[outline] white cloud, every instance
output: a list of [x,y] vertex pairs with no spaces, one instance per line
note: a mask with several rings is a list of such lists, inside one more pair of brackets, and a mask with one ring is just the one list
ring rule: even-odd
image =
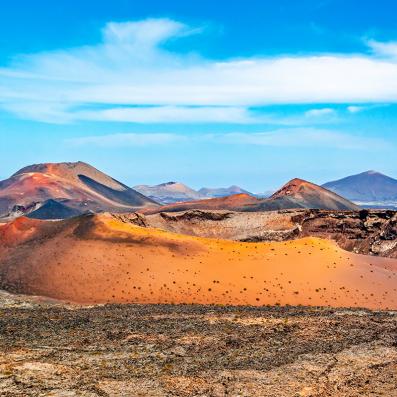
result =
[[331,116],[336,114],[336,112],[334,109],[330,108],[322,108],[320,109],[312,109],[305,112],[305,116],[308,117],[316,117]]
[[397,57],[397,43],[395,42],[381,42],[374,40],[369,40],[368,39],[367,44],[372,50],[374,54],[379,56],[386,57]]
[[129,47],[134,46],[139,47],[141,50],[143,47],[152,48],[156,45],[169,37],[186,35],[191,30],[185,25],[179,22],[168,19],[150,19],[142,21],[117,23],[111,22],[107,24],[103,30],[104,43],[119,45],[123,43]]
[[[0,69],[0,107],[24,118],[52,122],[69,122],[82,119],[142,122],[198,122],[228,122],[252,122],[253,115],[248,111],[249,107],[273,104],[287,104],[354,103],[359,104],[392,102],[397,101],[397,58],[395,54],[396,43],[367,42],[374,55],[332,55],[256,57],[246,59],[221,61],[205,59],[194,53],[180,53],[167,50],[162,46],[164,42],[201,31],[169,19],[149,19],[143,21],[119,23],[111,22],[104,27],[102,42],[97,45],[16,57],[8,67]],[[152,106],[155,110],[147,110],[146,106]],[[254,114],[259,122],[261,115]]]
[[373,138],[357,136],[351,134],[324,129],[310,128],[281,128],[272,131],[252,133],[243,133],[237,132],[194,135],[167,133],[124,133],[96,136],[81,137],[68,140],[67,143],[74,145],[91,145],[108,148],[115,147],[188,143],[209,143],[227,145],[248,145],[276,147],[301,147],[332,148],[350,150],[384,149],[391,146],[379,138]]
[[358,113],[363,111],[369,108],[365,106],[360,106],[352,105],[347,107],[348,112],[353,113]]
[[176,121],[181,122],[193,122],[197,123],[204,122],[214,122],[245,123],[254,122],[254,119],[248,111],[248,110],[242,107],[204,107],[164,106],[157,106],[153,107],[133,107],[112,108],[103,110],[87,111],[80,111],[75,113],[75,118],[83,120],[119,121],[141,123],[171,123]]

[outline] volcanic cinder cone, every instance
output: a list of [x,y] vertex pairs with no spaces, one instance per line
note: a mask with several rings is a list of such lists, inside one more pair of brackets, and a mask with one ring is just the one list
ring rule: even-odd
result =
[[150,206],[157,206],[157,203],[138,192],[119,182],[88,164],[81,162],[74,163],[48,163],[31,165],[20,170],[8,179],[0,182],[0,217],[9,214],[15,206],[22,206],[29,207],[33,203],[45,203],[49,200],[56,200],[62,203],[64,213],[65,207],[77,209],[80,213],[89,211],[98,212],[107,210],[118,211],[123,211]]

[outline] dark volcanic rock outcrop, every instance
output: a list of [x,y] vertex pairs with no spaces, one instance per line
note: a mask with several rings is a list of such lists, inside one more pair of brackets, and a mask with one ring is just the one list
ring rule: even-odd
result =
[[29,218],[38,219],[48,219],[46,220],[55,219],[64,219],[80,215],[85,212],[75,208],[69,207],[65,203],[50,199],[41,205],[41,207],[31,212],[27,215]]
[[292,217],[292,221],[297,223],[301,229],[300,236],[313,236],[333,239],[343,248],[358,253],[385,256],[397,258],[397,213],[394,211],[370,210],[364,210],[357,212],[337,212],[315,211],[312,210]]

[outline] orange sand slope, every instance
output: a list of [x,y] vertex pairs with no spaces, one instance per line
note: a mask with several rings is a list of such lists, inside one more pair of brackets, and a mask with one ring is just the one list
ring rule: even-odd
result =
[[187,303],[249,305],[271,304],[351,306],[397,309],[397,260],[357,255],[342,250],[330,241],[312,238],[279,243],[247,243],[192,237],[123,223],[107,215],[91,215],[55,222],[38,221],[22,218],[0,227],[0,278],[2,287],[10,291],[41,295],[84,303],[123,302],[150,303]]

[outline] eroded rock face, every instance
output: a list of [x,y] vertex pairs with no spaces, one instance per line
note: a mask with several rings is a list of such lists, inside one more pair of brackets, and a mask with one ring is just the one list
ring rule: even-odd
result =
[[343,212],[311,211],[300,216],[294,217],[292,220],[300,224],[302,229],[301,236],[314,236],[334,239],[343,248],[357,253],[377,255],[396,258],[397,256],[397,213],[394,211],[371,211],[363,210],[358,212]]
[[299,227],[292,221],[291,216],[285,216],[284,211],[262,212],[244,212],[196,210],[189,210],[176,213],[170,213],[162,212],[158,214],[148,215],[145,216],[145,222],[148,227],[154,227],[178,233],[202,237],[226,239],[241,241],[282,241],[293,238],[299,234]]
[[227,239],[242,241],[281,241],[310,236],[326,238],[336,241],[342,248],[357,253],[397,258],[397,212],[389,210],[333,211],[304,209],[306,210],[286,210],[259,212],[254,213],[226,211],[193,210],[174,213],[163,212],[151,215],[139,215],[139,222],[136,215],[126,216],[125,221],[149,227],[154,227],[178,233],[204,237]]

